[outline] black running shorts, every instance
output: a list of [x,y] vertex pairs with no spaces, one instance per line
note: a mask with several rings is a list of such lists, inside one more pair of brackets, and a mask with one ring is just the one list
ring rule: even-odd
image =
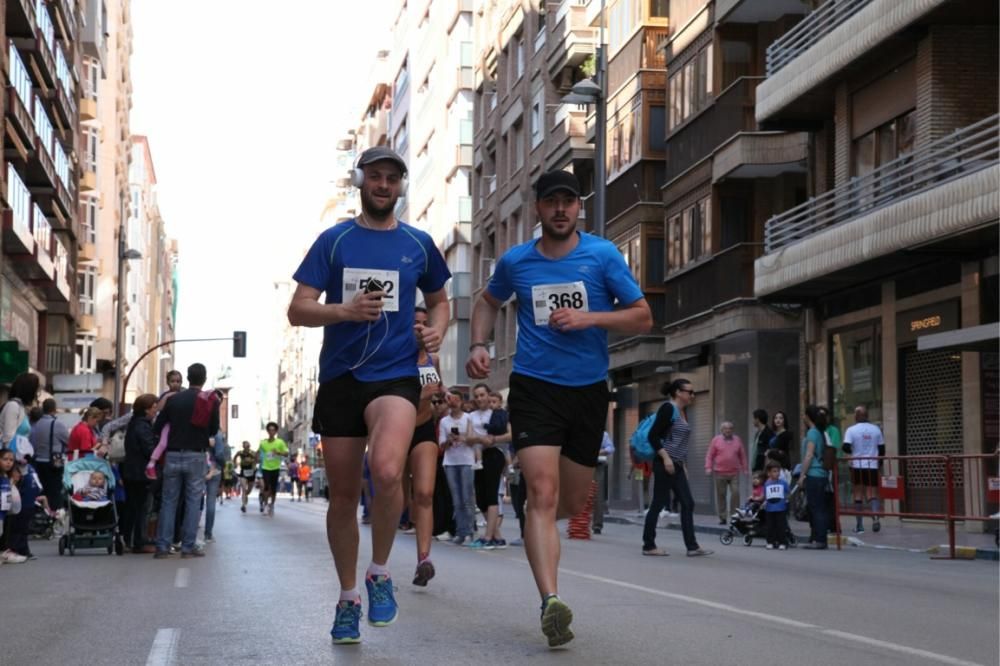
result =
[[864,486],[875,487],[879,486],[879,477],[878,470],[874,468],[850,468],[850,475],[852,484],[856,486]]
[[277,492],[280,470],[262,470],[262,475],[264,486],[264,490],[268,492]]
[[500,483],[506,464],[506,459],[503,452],[494,446],[483,450],[482,455],[482,469],[476,470],[474,476],[474,488],[477,508],[485,515],[489,507],[499,505],[499,491]]
[[414,434],[408,451],[412,452],[417,445],[424,442],[432,442],[438,445],[437,430],[434,417],[424,423],[416,426]]
[[609,401],[609,391],[605,381],[579,387],[559,385],[512,372],[510,376],[510,388],[508,402],[512,432],[512,447],[516,451],[529,446],[544,445],[561,447],[561,455],[581,465],[595,467],[606,424]]
[[312,424],[313,431],[325,437],[366,437],[368,432],[363,413],[370,402],[382,396],[399,396],[409,401],[416,407],[419,402],[421,388],[418,376],[406,377],[376,382],[361,382],[348,372],[341,376],[321,384],[318,390]]

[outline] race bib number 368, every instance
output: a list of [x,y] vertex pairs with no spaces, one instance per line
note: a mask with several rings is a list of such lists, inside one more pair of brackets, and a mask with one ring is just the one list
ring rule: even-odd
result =
[[363,293],[367,289],[375,290],[384,292],[383,300],[383,310],[387,312],[398,312],[399,308],[398,294],[399,286],[399,272],[390,270],[351,268],[344,267],[342,281],[343,286],[342,297],[342,303],[350,303],[358,293]]
[[568,308],[589,312],[588,298],[585,284],[581,281],[570,283],[532,286],[532,299],[535,324],[539,326],[548,325],[550,314],[559,308]]

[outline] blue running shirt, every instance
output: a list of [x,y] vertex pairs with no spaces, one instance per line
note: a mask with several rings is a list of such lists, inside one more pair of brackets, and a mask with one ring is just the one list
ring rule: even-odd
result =
[[384,316],[373,322],[344,322],[325,326],[320,361],[319,382],[326,382],[350,372],[360,381],[371,382],[418,375],[417,365],[418,347],[414,333],[414,311],[417,288],[426,294],[441,290],[452,275],[429,234],[401,222],[391,231],[375,231],[362,226],[352,219],[333,226],[322,233],[309,250],[293,277],[294,281],[326,292],[325,304],[350,302],[358,291],[363,291],[369,279],[374,278],[385,284]]
[[548,314],[557,307],[583,307],[592,312],[611,312],[615,305],[630,305],[643,298],[643,294],[620,252],[612,242],[578,231],[579,243],[567,256],[554,260],[543,256],[536,247],[538,240],[532,240],[512,248],[499,259],[487,288],[489,294],[502,302],[516,294],[518,304],[517,321],[518,325],[517,348],[513,368],[515,372],[560,385],[582,386],[606,380],[608,367],[607,330],[595,327],[580,331],[558,332],[547,325]]

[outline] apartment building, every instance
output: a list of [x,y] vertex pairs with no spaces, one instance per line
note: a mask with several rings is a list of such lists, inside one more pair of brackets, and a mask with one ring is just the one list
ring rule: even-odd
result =
[[[82,374],[99,373],[105,376],[104,396],[112,396],[117,335],[116,323],[118,290],[119,234],[125,227],[130,208],[129,164],[133,153],[129,123],[132,89],[129,66],[132,44],[132,33],[128,0],[86,0],[87,25],[81,64],[82,78],[79,205],[82,218],[82,237],[79,256],[78,294],[81,314],[76,333],[76,371]],[[125,261],[126,272],[135,269],[132,261]],[[132,322],[127,311],[125,329]]]
[[[828,0],[765,49],[765,77],[757,87],[756,120],[763,128],[807,132],[806,201],[772,215],[765,225],[763,255],[755,259],[754,295],[771,303],[800,303],[803,309],[803,399],[832,405],[836,422],[849,425],[853,405],[864,403],[885,432],[888,454],[991,453],[997,445],[998,197],[998,11],[995,3],[948,0],[864,0],[846,2]],[[930,466],[911,469],[906,479],[907,505],[911,511],[942,509],[944,473]],[[979,502],[969,491],[959,502]]]
[[0,265],[0,361],[5,381],[10,381],[15,373],[30,369],[44,376],[43,385],[51,385],[53,375],[72,372],[74,331],[79,309],[74,295],[76,251],[81,229],[77,206],[78,87],[81,43],[89,38],[77,3],[68,1],[10,0],[0,18],[0,31],[4,36],[3,67],[7,82],[3,98],[4,158],[0,174],[3,232]]
[[406,160],[409,167],[409,188],[401,213],[405,221],[431,234],[454,276],[448,287],[452,305],[451,322],[441,345],[442,380],[448,385],[469,383],[464,368],[464,356],[469,344],[470,297],[472,197],[471,185],[473,130],[472,112],[473,52],[472,0],[399,0],[396,6],[389,57],[391,108],[387,121],[387,142]]

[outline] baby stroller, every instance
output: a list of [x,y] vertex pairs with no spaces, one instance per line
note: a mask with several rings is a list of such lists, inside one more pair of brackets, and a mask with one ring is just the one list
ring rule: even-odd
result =
[[[720,540],[723,545],[731,545],[736,537],[742,537],[744,546],[751,546],[754,539],[766,539],[766,527],[764,517],[765,512],[762,501],[759,505],[751,505],[751,508],[739,508],[731,515],[728,529],[720,534]],[[786,540],[789,546],[795,547],[797,540],[789,525],[786,534]],[[797,484],[791,490],[789,496],[789,505],[793,506],[793,498],[800,492]]]
[[42,539],[52,539],[54,534],[56,519],[54,514],[50,514],[46,507],[42,505],[40,501],[36,501],[35,506],[35,511],[27,533],[31,536]]
[[[114,500],[115,476],[110,464],[103,458],[90,456],[76,461],[65,463],[63,475],[63,484],[66,494],[68,525],[66,533],[59,539],[58,550],[60,556],[68,549],[70,556],[74,555],[76,548],[106,548],[108,554],[123,555],[124,545],[119,536],[118,516]],[[106,479],[107,499],[96,501],[84,501],[73,499],[72,495],[87,485],[91,473],[96,471],[103,473]]]

